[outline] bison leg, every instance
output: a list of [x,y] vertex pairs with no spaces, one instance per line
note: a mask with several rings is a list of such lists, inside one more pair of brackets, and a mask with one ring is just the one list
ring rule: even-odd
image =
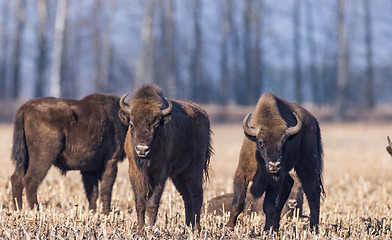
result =
[[278,186],[274,186],[268,185],[266,189],[265,197],[263,205],[263,210],[266,216],[266,220],[264,228],[264,231],[269,231],[271,227],[272,227],[274,222],[273,222],[276,211],[276,201],[280,190]]
[[192,225],[194,229],[201,230],[200,221],[200,213],[203,200],[202,175],[195,172],[188,172],[183,173],[172,178],[172,180],[177,189],[180,193],[183,199],[185,208],[186,222],[188,226]]
[[278,231],[279,227],[280,218],[282,210],[290,194],[294,181],[290,175],[287,175],[284,179],[282,183],[280,191],[275,202],[276,202],[275,210],[273,220],[273,227],[274,231]]
[[311,171],[307,171],[302,168],[298,168],[300,169],[296,169],[297,174],[302,184],[302,187],[307,199],[309,205],[310,211],[310,227],[316,231],[318,231],[319,217],[320,205],[321,183],[321,175],[317,174],[315,170]]
[[147,221],[148,226],[153,226],[155,223],[158,211],[160,201],[164,188],[164,184],[166,180],[163,180],[162,182],[155,186],[150,197],[147,202],[146,209],[148,220],[147,218],[148,222]]
[[110,212],[111,198],[113,186],[114,185],[117,173],[117,162],[115,159],[111,159],[106,165],[105,169],[103,173],[102,178],[100,189],[100,193],[101,199],[103,206],[103,213],[107,215]]
[[185,212],[186,220],[186,224],[189,225],[191,224],[192,216],[191,218],[192,212],[192,208],[193,210],[192,204],[190,191],[185,179],[181,176],[174,176],[176,177],[172,177],[172,181],[176,188],[179,192],[184,202]]
[[192,204],[192,211],[190,216],[191,222],[191,223],[194,227],[194,229],[197,229],[200,233],[201,228],[200,223],[200,213],[203,200],[203,199],[202,177],[202,176],[199,177],[201,178],[197,179],[190,180],[190,188]]
[[[33,164],[38,162],[37,160],[35,161],[31,161],[28,169],[24,177],[24,184],[26,191],[26,195],[29,205],[29,206],[32,210],[36,204],[38,209],[37,190],[39,185],[46,175],[48,171],[51,166],[52,162],[47,160],[49,159],[47,158],[42,157],[37,159],[41,159],[45,160],[43,161],[38,164]],[[29,158],[33,160],[34,157]]]
[[227,227],[231,229],[233,229],[236,223],[239,214],[243,211],[245,204],[245,199],[248,186],[249,182],[249,178],[242,176],[237,171],[235,176],[234,179],[234,193],[230,212],[231,212],[229,220],[226,226]]
[[23,187],[24,169],[23,164],[19,163],[20,164],[17,164],[14,172],[12,176],[11,175],[12,195],[12,201],[13,207],[15,210],[20,209],[22,209],[22,197]]
[[82,176],[85,190],[86,195],[89,202],[89,209],[92,210],[96,211],[96,203],[98,196],[98,176],[97,172],[93,171],[81,171]]

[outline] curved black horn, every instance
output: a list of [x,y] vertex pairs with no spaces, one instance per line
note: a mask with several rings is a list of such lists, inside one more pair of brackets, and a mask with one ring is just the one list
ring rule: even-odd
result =
[[243,122],[243,128],[244,132],[250,136],[256,137],[259,131],[258,129],[254,128],[249,126],[248,124],[251,114],[250,112],[244,119]]
[[294,135],[298,133],[302,126],[302,121],[298,115],[294,112],[293,113],[293,114],[296,118],[297,122],[296,126],[290,127],[286,130],[286,134],[289,136],[290,136]]
[[388,143],[391,148],[392,148],[392,143],[388,135],[387,137]]
[[170,99],[169,101],[169,99],[165,97],[164,99],[167,101],[168,105],[168,107],[164,109],[161,110],[161,112],[162,116],[166,116],[166,115],[170,114],[170,113],[172,110],[172,103]]
[[119,103],[121,108],[124,112],[128,113],[130,112],[130,108],[128,104],[126,103],[125,102],[126,97],[129,95],[128,93],[124,95],[123,95],[120,100]]

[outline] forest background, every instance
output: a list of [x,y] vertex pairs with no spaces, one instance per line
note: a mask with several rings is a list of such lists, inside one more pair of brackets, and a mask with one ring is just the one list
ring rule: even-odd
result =
[[288,0],[284,1],[262,0],[131,0],[0,0],[0,115],[0,119],[11,121],[15,108],[28,99],[45,96],[52,96],[78,99],[93,92],[113,93],[120,95],[134,91],[144,83],[155,83],[162,87],[168,97],[189,99],[202,104],[254,105],[262,92],[268,91],[294,102],[310,105],[317,109],[328,109],[331,119],[342,120],[350,117],[348,109],[363,112],[372,112],[392,103],[392,1],[386,0]]

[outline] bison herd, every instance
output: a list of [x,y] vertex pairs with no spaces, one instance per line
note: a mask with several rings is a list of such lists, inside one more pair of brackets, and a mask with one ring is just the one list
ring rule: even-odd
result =
[[[15,165],[15,170],[11,178],[12,190],[12,202],[15,209],[22,209],[22,193],[24,188],[30,209],[38,206],[37,195],[38,187],[52,165],[58,167],[64,175],[68,170],[80,170],[90,209],[95,210],[98,195],[103,203],[102,213],[109,214],[112,189],[117,173],[117,164],[127,156],[129,163],[129,175],[134,195],[138,230],[143,233],[145,224],[151,227],[155,223],[159,205],[166,181],[169,177],[184,200],[186,223],[195,229],[200,230],[200,214],[204,212],[219,214],[230,211],[230,218],[226,225],[227,229],[234,229],[239,213],[264,212],[266,218],[264,230],[278,230],[281,216],[296,213],[301,217],[304,193],[308,202],[310,210],[310,227],[317,232],[319,220],[320,200],[325,195],[322,182],[323,154],[319,124],[315,117],[299,105],[288,102],[269,93],[262,94],[253,112],[245,117],[243,121],[244,137],[234,178],[234,192],[217,197],[206,202],[203,206],[203,182],[207,179],[212,148],[210,123],[207,113],[199,106],[193,102],[166,98],[159,87],[155,85],[145,85],[136,91],[128,102],[126,94],[121,98],[112,95],[92,94],[80,100],[73,100],[53,98],[40,98],[29,101],[22,105],[15,115],[12,153],[11,158]],[[392,144],[388,136],[387,150],[392,156]]]

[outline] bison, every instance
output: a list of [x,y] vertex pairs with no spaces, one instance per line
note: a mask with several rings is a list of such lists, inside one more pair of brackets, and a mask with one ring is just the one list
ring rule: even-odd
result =
[[391,156],[392,156],[392,143],[389,137],[390,136],[387,137],[388,145],[386,148],[386,149]]
[[138,223],[138,231],[142,233],[145,223],[145,215],[147,215],[147,224],[151,227],[155,222],[161,196],[167,179],[170,178],[181,195],[185,205],[186,223],[200,230],[200,211],[203,200],[203,179],[208,177],[208,171],[211,153],[212,153],[210,124],[209,119],[205,111],[194,103],[180,100],[171,100],[164,97],[161,89],[155,85],[144,85],[133,95],[129,104],[125,103],[127,94],[122,97],[120,101],[121,109],[126,113],[122,119],[129,119],[129,126],[124,146],[129,162],[129,173],[135,199]]
[[310,207],[310,227],[318,231],[320,201],[320,197],[325,195],[322,180],[322,170],[323,166],[322,153],[322,146],[319,125],[317,121],[308,111],[296,104],[288,102],[269,93],[263,93],[260,98],[253,113],[246,116],[243,121],[243,127],[245,135],[240,154],[238,166],[234,178],[234,193],[231,210],[231,214],[227,226],[230,230],[234,228],[238,215],[242,212],[249,182],[254,181],[250,189],[255,198],[259,197],[265,192],[263,207],[266,218],[264,229],[266,231],[272,227],[274,231],[278,231],[281,212],[285,203],[289,196],[294,181],[289,174],[290,170],[294,168],[301,183]]
[[[289,217],[293,217],[295,212],[298,211],[298,216],[302,217],[303,195],[303,190],[301,184],[295,174],[296,173],[290,174],[294,179],[294,184],[289,197],[282,211],[282,216],[286,215]],[[234,193],[229,193],[214,198],[210,200],[206,203],[207,209],[203,204],[202,208],[202,212],[211,213],[221,215],[225,212],[230,211],[230,209]],[[253,197],[253,196],[248,189],[247,194],[245,199],[245,203],[243,212],[246,214],[257,213],[261,213],[264,199],[263,197],[257,198]]]
[[97,184],[100,180],[100,195],[103,206],[102,213],[109,214],[112,189],[117,173],[117,163],[125,158],[123,146],[128,125],[120,121],[119,114],[120,109],[119,102],[119,97],[101,94],[92,94],[80,100],[63,99],[50,97],[34,99],[23,104],[16,113],[14,127],[12,153],[11,157],[16,166],[11,179],[13,203],[15,209],[22,209],[22,196],[23,188],[26,188],[26,195],[30,208],[38,207],[37,194],[38,187],[52,165],[58,167],[64,175],[68,170],[80,170],[86,195],[89,202],[89,208],[95,210],[99,192]]

